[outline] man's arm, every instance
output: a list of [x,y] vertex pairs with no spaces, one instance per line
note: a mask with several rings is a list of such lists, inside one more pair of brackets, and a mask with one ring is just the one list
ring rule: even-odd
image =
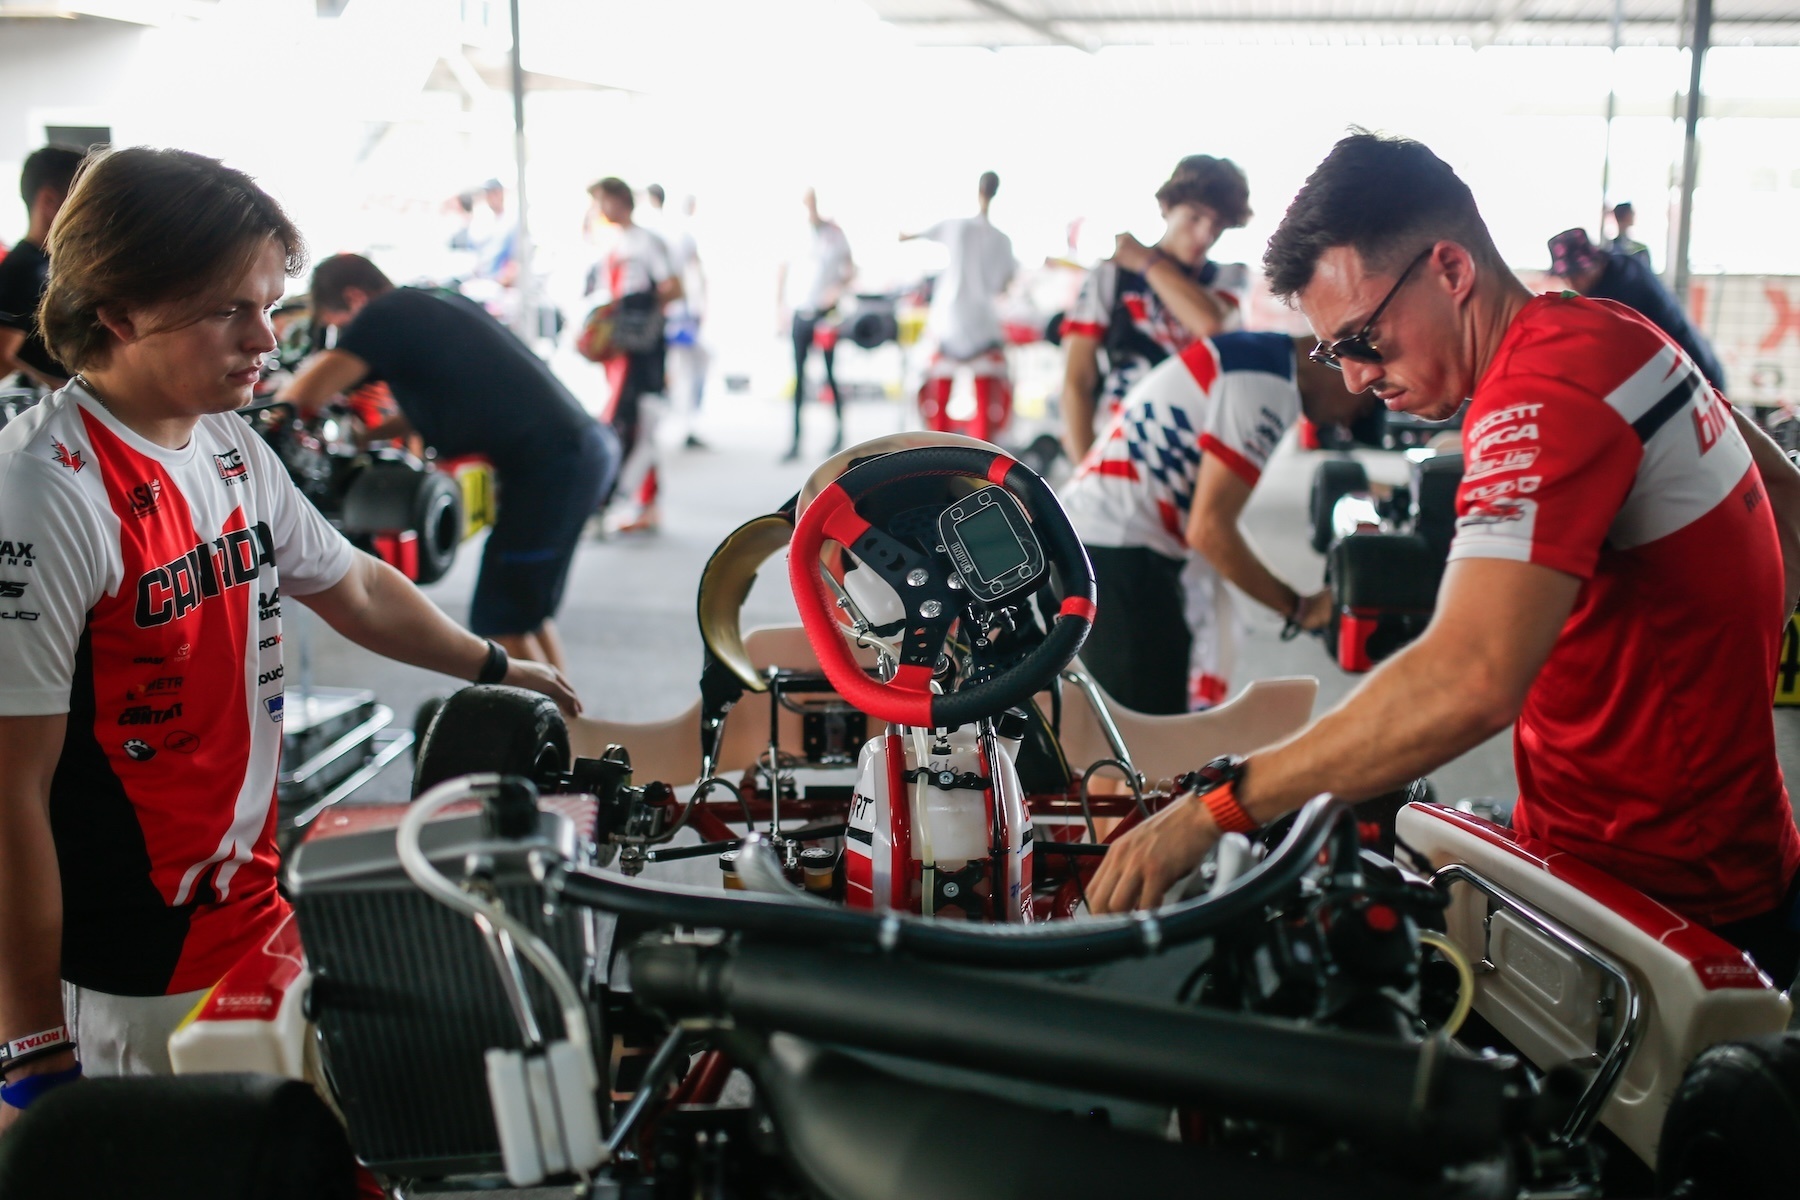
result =
[[[1514,720],[1574,605],[1581,580],[1541,565],[1496,558],[1467,558],[1451,562],[1443,580],[1435,616],[1422,638],[1381,666],[1335,709],[1286,743],[1252,755],[1235,795],[1254,821],[1266,823],[1327,791],[1352,802],[1390,791],[1472,749]],[[1190,872],[1221,835],[1217,825],[1196,797],[1174,801],[1150,821],[1123,836],[1108,853],[1087,893],[1093,912],[1114,912],[1157,905],[1169,887]]]
[[1800,600],[1800,471],[1763,429],[1734,408],[1733,415],[1739,429],[1747,441],[1770,503],[1781,545],[1785,579],[1784,615],[1793,613]]
[[46,374],[17,356],[26,339],[25,333],[12,327],[0,327],[0,379],[19,371],[40,385],[51,390],[59,389],[69,381],[65,378]]
[[1227,466],[1216,454],[1202,455],[1186,537],[1190,547],[1207,559],[1224,577],[1254,599],[1289,619],[1299,613],[1299,625],[1308,630],[1319,628],[1329,620],[1331,596],[1329,588],[1305,597],[1274,574],[1251,546],[1240,525],[1241,515],[1255,486]]
[[[396,569],[365,553],[357,552],[345,577],[329,589],[296,598],[348,639],[382,656],[465,680],[477,677],[488,654],[486,641],[454,623]],[[566,712],[579,715],[582,705],[562,673],[547,665],[513,658],[503,683],[536,691],[551,697]]]
[[[60,879],[49,817],[50,783],[61,752],[66,726],[66,714],[0,717],[0,1038],[11,1039],[58,1027],[65,1022],[60,981],[62,918]],[[73,1055],[64,1052],[15,1069],[9,1079],[72,1067]],[[16,1109],[0,1104],[0,1131],[20,1115]]]
[[1209,337],[1221,331],[1230,312],[1222,301],[1210,290],[1196,282],[1175,260],[1142,244],[1131,234],[1120,234],[1113,259],[1127,269],[1143,275],[1152,289],[1181,325],[1194,337]]
[[335,348],[320,352],[303,363],[296,375],[276,396],[276,402],[293,403],[302,415],[311,417],[335,397],[351,389],[369,373],[369,366],[360,357],[347,351]]
[[1099,340],[1089,335],[1064,333],[1063,342],[1065,361],[1065,374],[1061,399],[1061,406],[1065,427],[1065,446],[1073,462],[1079,463],[1091,447],[1095,438],[1094,423],[1097,390],[1099,381],[1098,358]]

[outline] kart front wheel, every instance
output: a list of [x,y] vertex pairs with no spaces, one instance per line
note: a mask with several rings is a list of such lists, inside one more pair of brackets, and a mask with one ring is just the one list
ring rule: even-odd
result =
[[1658,1196],[1693,1200],[1792,1195],[1800,1182],[1800,1033],[1790,1032],[1709,1047],[1691,1063],[1670,1105],[1660,1137],[1657,1166]]
[[570,742],[563,716],[549,697],[519,688],[477,685],[460,690],[443,702],[417,744],[413,796],[449,778],[484,772],[519,775],[537,782],[545,776],[567,770],[570,763]]

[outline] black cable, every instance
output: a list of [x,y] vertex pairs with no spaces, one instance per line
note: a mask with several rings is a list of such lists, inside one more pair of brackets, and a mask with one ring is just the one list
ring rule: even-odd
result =
[[750,937],[800,944],[853,944],[886,952],[902,951],[924,959],[1006,967],[1072,967],[1155,953],[1165,946],[1192,941],[1261,914],[1266,907],[1286,897],[1312,869],[1347,820],[1354,836],[1354,815],[1349,806],[1323,795],[1303,808],[1282,844],[1224,893],[1194,899],[1157,911],[1067,923],[979,925],[932,920],[901,913],[869,913],[782,897],[748,894],[726,896],[708,890],[620,877],[546,861],[536,868],[553,901],[578,904],[652,922],[739,931]]

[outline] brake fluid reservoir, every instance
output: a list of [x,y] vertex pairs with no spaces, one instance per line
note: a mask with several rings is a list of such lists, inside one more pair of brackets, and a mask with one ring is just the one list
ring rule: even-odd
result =
[[991,839],[986,791],[989,784],[982,775],[977,736],[971,727],[954,730],[946,739],[927,736],[925,761],[918,762],[914,738],[906,739],[908,772],[924,768],[927,774],[923,781],[909,774],[907,792],[915,815],[912,828],[913,856],[921,862],[955,871],[972,859],[988,858]]

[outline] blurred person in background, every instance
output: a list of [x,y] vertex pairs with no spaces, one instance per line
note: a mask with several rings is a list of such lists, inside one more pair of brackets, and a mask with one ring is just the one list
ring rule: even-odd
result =
[[49,278],[50,265],[47,248],[50,229],[68,194],[84,153],[68,146],[49,145],[30,153],[21,172],[21,195],[30,216],[27,230],[0,262],[0,384],[15,372],[39,387],[55,390],[67,382],[69,375],[44,342],[35,313]]
[[629,185],[615,177],[605,177],[588,188],[599,221],[591,226],[600,251],[587,279],[587,296],[599,306],[612,306],[614,328],[632,324],[645,334],[643,343],[628,342],[602,360],[611,393],[602,417],[614,430],[625,457],[614,495],[623,507],[609,519],[608,531],[620,533],[651,533],[660,525],[657,504],[660,483],[655,435],[665,405],[666,369],[663,310],[683,294],[665,242],[653,231],[634,221],[635,197]]
[[474,302],[448,289],[396,288],[375,264],[360,255],[342,254],[320,261],[311,279],[313,321],[339,329],[335,346],[308,359],[277,397],[309,416],[340,395],[369,382],[386,382],[401,414],[367,433],[373,441],[416,433],[443,458],[482,455],[495,467],[499,497],[496,520],[485,545],[469,618],[470,630],[499,644],[513,657],[567,668],[555,621],[580,535],[615,473],[619,456],[616,440],[589,415],[543,362],[507,328]]
[[474,274],[476,278],[490,280],[504,288],[511,288],[518,283],[518,232],[516,219],[508,212],[505,188],[499,180],[490,178],[482,186],[485,216],[472,219],[470,235],[476,255]]
[[1612,301],[1629,307],[1661,329],[1685,351],[1713,387],[1724,393],[1727,378],[1708,340],[1692,325],[1676,297],[1648,267],[1648,257],[1594,246],[1584,228],[1563,231],[1548,241],[1552,259],[1550,273],[1566,281],[1571,289],[1584,297]]
[[650,227],[661,236],[667,251],[673,277],[681,282],[681,295],[665,306],[668,392],[674,414],[685,424],[684,445],[691,450],[706,448],[696,431],[711,359],[702,339],[702,323],[707,295],[706,280],[693,227],[696,201],[692,195],[685,197],[678,215],[665,209],[665,190],[655,183],[645,189],[653,214]]
[[1092,270],[1061,328],[1066,367],[1061,401],[1067,451],[1079,463],[1128,391],[1145,373],[1195,340],[1236,326],[1249,277],[1242,265],[1224,269],[1206,257],[1222,232],[1245,225],[1251,216],[1246,177],[1234,162],[1205,154],[1185,157],[1156,194],[1166,227],[1156,244],[1146,247],[1129,232],[1117,235],[1115,254]]
[[795,367],[793,441],[784,461],[799,459],[802,447],[802,417],[805,388],[806,364],[819,334],[826,388],[830,393],[836,415],[836,433],[828,453],[836,453],[844,444],[844,400],[834,378],[835,331],[818,329],[833,313],[856,272],[850,246],[839,224],[820,216],[815,189],[807,188],[801,200],[808,220],[802,243],[780,267],[778,277],[778,304],[783,323],[792,337]]
[[[901,234],[901,241],[920,239],[941,243],[948,251],[948,264],[934,284],[926,332],[934,347],[919,394],[920,413],[928,429],[949,430],[956,424],[976,438],[991,441],[1005,426],[1010,415],[1011,395],[1003,332],[997,303],[1015,276],[1017,266],[1010,239],[990,222],[989,209],[1000,183],[996,172],[986,171],[978,180],[978,211],[974,216],[944,220],[917,234]],[[973,372],[976,412],[972,423],[951,422],[947,412],[956,372],[965,367]]]
[[[1114,699],[1139,712],[1165,715],[1210,707],[1224,701],[1237,655],[1240,627],[1230,607],[1216,604],[1225,579],[1305,632],[1324,627],[1332,614],[1329,588],[1305,595],[1275,574],[1239,527],[1241,515],[1282,435],[1302,415],[1327,425],[1347,421],[1376,405],[1372,396],[1348,392],[1341,374],[1306,358],[1314,342],[1278,333],[1232,332],[1196,340],[1138,381],[1060,497],[1096,571],[1098,612],[1080,658],[1090,673]],[[1203,681],[1197,690],[1189,678],[1195,670]]]
[[1616,233],[1607,247],[1614,252],[1639,257],[1646,268],[1654,271],[1648,246],[1633,239],[1630,234],[1635,222],[1635,210],[1632,202],[1626,201],[1613,206],[1612,212]]

